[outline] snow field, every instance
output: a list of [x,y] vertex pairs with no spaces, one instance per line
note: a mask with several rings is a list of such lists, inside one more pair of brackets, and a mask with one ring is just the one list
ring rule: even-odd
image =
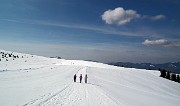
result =
[[[84,61],[80,60],[65,60],[61,59],[49,58],[38,56],[19,53],[14,53],[12,54],[17,55],[21,58],[12,59],[7,57],[8,61],[0,56],[1,59],[0,64],[0,106],[179,106],[180,94],[180,86],[178,83],[159,77],[159,71],[150,71],[139,69],[117,67],[104,64],[100,63]],[[88,76],[88,82],[86,85],[84,82],[84,77],[86,73]],[[77,82],[74,84],[73,79],[74,74],[77,74]],[[79,77],[82,73],[83,77],[82,83],[79,83]],[[8,53],[13,53],[6,51],[2,51]]]

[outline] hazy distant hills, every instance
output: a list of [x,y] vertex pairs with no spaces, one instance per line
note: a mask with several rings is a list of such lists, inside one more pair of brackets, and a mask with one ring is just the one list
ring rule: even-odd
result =
[[132,68],[146,69],[151,70],[158,70],[159,68],[168,70],[169,71],[176,72],[174,73],[179,73],[180,75],[180,62],[171,62],[160,64],[145,63],[137,63],[123,62],[111,62],[113,63],[109,63],[107,64],[118,66]]

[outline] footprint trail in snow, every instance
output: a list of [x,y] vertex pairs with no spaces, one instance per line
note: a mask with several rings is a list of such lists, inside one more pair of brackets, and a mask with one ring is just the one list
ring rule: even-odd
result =
[[[115,102],[100,90],[96,85],[89,84],[84,83],[84,77],[86,73],[87,67],[85,67],[78,71],[77,76],[76,82],[71,85],[66,89],[64,91],[53,97],[47,101],[38,105],[43,106],[55,106],[53,105],[60,106],[111,106],[118,106]],[[81,73],[83,77],[82,83],[80,83],[79,77]]]

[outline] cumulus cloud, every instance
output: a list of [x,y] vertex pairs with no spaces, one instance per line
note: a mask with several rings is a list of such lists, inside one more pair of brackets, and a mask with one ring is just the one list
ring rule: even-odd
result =
[[171,47],[180,47],[180,42],[176,41],[169,41],[165,39],[153,40],[147,40],[149,39],[145,40],[142,44],[143,44],[147,46],[158,46]]
[[102,20],[106,22],[108,24],[124,25],[130,22],[135,19],[141,18],[142,19],[147,19],[155,21],[157,21],[161,20],[166,19],[166,16],[162,14],[161,14],[154,16],[139,14],[134,10],[128,9],[130,10],[126,10],[122,7],[117,7],[119,8],[116,8],[113,10],[110,9],[104,12],[101,17],[102,17]]
[[132,10],[125,10],[124,8],[120,7],[116,8],[114,10],[110,10],[110,9],[104,12],[102,16],[102,20],[103,20],[108,24],[112,24],[123,25],[133,20],[133,19],[140,18],[140,13],[139,15],[136,11]]
[[161,15],[152,16],[151,19],[154,20],[162,20],[166,18],[166,16],[161,14]]

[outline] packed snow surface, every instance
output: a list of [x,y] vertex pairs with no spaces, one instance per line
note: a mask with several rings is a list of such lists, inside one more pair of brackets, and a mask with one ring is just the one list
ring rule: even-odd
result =
[[[161,78],[158,71],[152,71],[129,68],[117,67],[104,64],[100,63],[77,60],[67,60],[52,58],[48,58],[39,56],[17,53],[1,50],[0,51],[0,106],[66,106],[180,106],[179,99],[180,101],[180,84],[178,83]],[[88,75],[88,83],[86,84],[83,79],[82,83],[79,83],[79,77],[82,73],[84,79],[85,73]],[[75,73],[77,76],[77,82],[73,82],[73,77]],[[5,55],[1,53],[11,54],[11,56]]]

